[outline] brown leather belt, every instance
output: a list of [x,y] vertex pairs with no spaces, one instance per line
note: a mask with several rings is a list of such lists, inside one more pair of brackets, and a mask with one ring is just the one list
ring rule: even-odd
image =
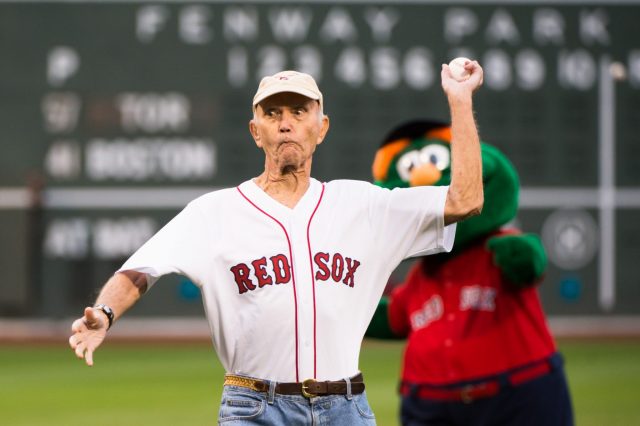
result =
[[[501,388],[501,383],[499,379],[492,379],[476,384],[465,385],[457,387],[443,387],[431,386],[423,384],[413,384],[404,382],[400,386],[400,393],[405,396],[412,394],[422,399],[427,399],[449,401],[460,401],[469,403],[477,399],[489,397],[497,395]],[[517,386],[544,375],[550,373],[553,368],[550,358],[544,360],[534,363],[526,367],[507,374],[506,377],[508,383],[513,386]]]
[[[318,396],[335,395],[347,395],[347,383],[345,380],[333,381],[317,381],[313,379],[308,379],[302,382],[278,382],[275,386],[275,393],[283,395],[301,395],[309,398]],[[237,386],[247,388],[259,392],[269,392],[270,382],[265,380],[255,379],[247,377],[227,374],[224,381],[224,386]],[[352,394],[360,394],[364,392],[365,386],[361,373],[350,378]]]

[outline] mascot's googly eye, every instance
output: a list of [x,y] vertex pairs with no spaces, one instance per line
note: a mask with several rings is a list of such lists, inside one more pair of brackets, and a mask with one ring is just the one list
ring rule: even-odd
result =
[[437,169],[441,171],[447,169],[450,165],[450,151],[442,145],[428,145],[421,149],[419,155],[419,163],[421,164],[430,163],[434,164]]
[[397,162],[397,170],[398,174],[402,180],[408,182],[410,178],[411,170],[416,166],[420,165],[420,156],[419,152],[414,150],[407,152],[400,157]]

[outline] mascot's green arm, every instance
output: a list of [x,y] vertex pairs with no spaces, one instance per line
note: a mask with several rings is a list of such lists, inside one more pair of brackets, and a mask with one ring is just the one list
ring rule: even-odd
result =
[[547,258],[544,247],[539,237],[534,234],[520,234],[514,235],[495,236],[488,240],[487,246],[493,253],[494,264],[500,268],[504,276],[512,283],[516,286],[522,288],[537,284],[544,273],[547,265]]
[[383,296],[379,302],[373,317],[364,336],[366,337],[389,340],[394,339],[401,339],[403,338],[394,334],[390,327],[388,319],[388,310],[389,300],[387,297]]

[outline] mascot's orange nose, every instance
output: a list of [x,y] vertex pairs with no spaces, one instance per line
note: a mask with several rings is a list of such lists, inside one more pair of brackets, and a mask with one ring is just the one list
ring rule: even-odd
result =
[[415,167],[411,170],[409,180],[410,187],[432,185],[440,179],[442,175],[441,171],[432,163],[428,163]]

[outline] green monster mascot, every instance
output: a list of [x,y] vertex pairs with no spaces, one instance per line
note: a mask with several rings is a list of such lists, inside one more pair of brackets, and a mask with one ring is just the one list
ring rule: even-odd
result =
[[[514,167],[498,149],[481,142],[484,192],[484,206],[481,214],[458,223],[453,252],[421,257],[413,264],[404,282],[382,299],[367,332],[367,336],[378,338],[407,338],[400,388],[402,401],[401,418],[404,425],[573,425],[573,417],[570,396],[560,355],[547,325],[536,287],[546,269],[546,256],[539,237],[504,226],[515,218],[518,205],[519,178]],[[450,127],[445,123],[430,121],[411,121],[390,132],[377,152],[373,166],[373,175],[377,184],[390,189],[422,185],[448,185],[450,181]]]

